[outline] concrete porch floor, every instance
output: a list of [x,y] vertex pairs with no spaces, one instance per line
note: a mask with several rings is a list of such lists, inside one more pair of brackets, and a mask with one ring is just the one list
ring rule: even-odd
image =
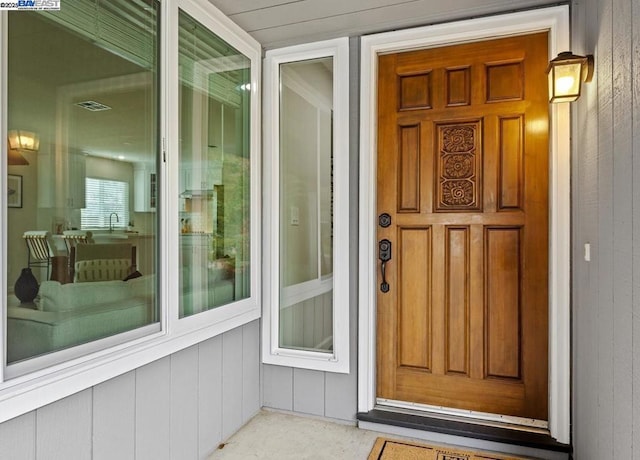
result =
[[391,431],[385,433],[369,429],[364,429],[334,421],[267,410],[262,410],[206,460],[247,460],[251,459],[290,460],[366,460],[377,437],[412,440],[421,443],[480,451],[519,455],[527,459],[566,460],[570,457],[565,453],[545,451],[509,445],[502,445],[484,441],[409,430],[402,435]]
[[304,459],[311,460],[335,459],[366,460],[377,437],[385,435],[373,431],[363,430],[353,426],[322,420],[263,410],[229,439],[225,445],[210,456],[208,460],[238,460],[257,459],[300,460]]

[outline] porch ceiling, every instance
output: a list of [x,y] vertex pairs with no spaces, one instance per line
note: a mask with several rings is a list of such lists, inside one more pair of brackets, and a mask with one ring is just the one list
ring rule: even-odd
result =
[[267,49],[343,36],[351,36],[480,16],[510,11],[534,8],[551,4],[558,4],[556,0],[449,0],[445,2],[429,0],[208,0],[250,34]]

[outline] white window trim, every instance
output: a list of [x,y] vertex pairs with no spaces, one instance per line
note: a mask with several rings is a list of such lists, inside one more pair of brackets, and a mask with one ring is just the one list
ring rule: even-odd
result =
[[[260,45],[234,23],[216,10],[220,16],[208,16],[207,12],[213,7],[205,0],[176,0],[177,6],[182,10],[210,29],[251,60],[251,110],[250,131],[251,135],[250,178],[251,208],[250,212],[251,264],[250,287],[251,297],[171,322],[174,330],[179,333],[190,331],[198,328],[210,321],[230,321],[239,314],[251,314],[253,319],[260,317],[260,306],[259,301],[261,286],[261,247],[260,222],[261,216],[259,206],[261,195],[261,124],[260,114],[261,100],[260,85],[261,77],[260,70],[262,50]],[[168,80],[178,82],[178,45],[177,41],[169,45],[170,55],[168,61],[170,75]],[[179,90],[177,83],[169,87],[168,98],[168,113],[180,113],[179,102]],[[169,234],[179,235],[178,200],[169,201],[169,215],[176,216],[169,221]],[[169,151],[179,152],[179,130],[178,123],[168,123]],[[175,244],[164,248],[163,254],[168,254],[167,264],[176,267],[180,266],[179,245]],[[175,154],[167,156],[166,166],[169,171],[179,171],[179,156]],[[177,197],[180,193],[177,177],[165,187],[170,197]],[[177,276],[166,282],[176,299],[179,291],[179,280]],[[170,19],[169,30],[178,30],[178,13],[177,9]],[[179,305],[176,301],[169,309],[170,317],[176,319],[179,315]]]
[[[377,66],[379,54],[481,40],[503,36],[524,34],[540,31],[549,31],[549,59],[553,58],[560,52],[570,48],[569,19],[569,7],[560,6],[474,19],[366,36],[361,39],[360,169],[359,266],[358,383],[358,412],[372,411],[376,404],[376,320],[376,202],[376,126]],[[563,443],[570,443],[570,336],[570,104],[550,104],[550,168],[549,327],[549,427],[551,436]]]
[[[165,206],[160,222],[160,267],[175,267],[158,271],[160,282],[161,315],[160,324],[152,324],[143,328],[9,366],[0,366],[0,423],[53,402],[255,320],[260,317],[261,282],[260,197],[260,115],[261,45],[206,0],[163,0],[161,4],[161,34],[160,41],[162,46],[160,111],[162,138],[166,161],[161,161],[158,166],[163,186],[159,193]],[[191,15],[245,55],[251,60],[250,185],[251,189],[251,294],[250,298],[182,319],[178,319],[178,259],[178,238],[179,232],[178,215],[177,120],[167,114],[180,113],[169,109],[176,106],[178,81],[177,66],[178,45],[177,41],[178,7]],[[8,15],[3,11],[0,15],[0,62],[6,62],[8,46]],[[7,68],[3,65],[0,74],[0,112],[2,119],[7,120]],[[4,194],[0,214],[5,225],[1,228],[0,259],[6,260],[7,248],[6,232],[7,212],[6,194]],[[0,298],[7,299],[7,272],[4,266],[1,270]],[[6,187],[7,161],[0,163],[0,187]],[[3,339],[0,343],[0,355],[6,363],[5,343]],[[5,300],[1,301],[2,318],[6,318],[7,305]],[[7,125],[3,123],[0,127],[0,134],[6,138]],[[6,336],[6,321],[2,319],[2,338]],[[2,157],[6,159],[6,143],[1,146]],[[46,367],[54,358],[56,363]]]
[[[292,367],[342,373],[349,373],[349,162],[349,52],[348,37],[266,51],[265,66],[264,131],[265,140],[264,191],[264,259],[263,286],[264,304],[262,327],[262,358],[264,363]],[[333,353],[326,353],[279,347],[280,273],[279,255],[280,251],[279,231],[280,213],[279,153],[280,111],[280,64],[320,58],[333,56],[333,130],[334,200],[333,275],[332,279],[333,293]],[[332,281],[323,279],[310,281],[311,287],[322,293],[327,283]],[[295,296],[296,286],[289,290]]]

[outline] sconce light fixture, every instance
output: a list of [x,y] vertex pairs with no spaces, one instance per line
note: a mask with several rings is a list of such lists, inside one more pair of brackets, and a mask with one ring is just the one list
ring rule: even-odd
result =
[[554,59],[550,61],[547,71],[549,86],[549,101],[553,103],[566,102],[571,102],[578,99],[581,93],[582,83],[591,81],[593,76],[594,66],[594,59],[593,55],[582,56],[576,55],[570,52],[562,52]]
[[14,150],[23,151],[37,152],[39,149],[39,137],[36,133],[28,131],[18,130],[8,130],[8,137],[10,148]]

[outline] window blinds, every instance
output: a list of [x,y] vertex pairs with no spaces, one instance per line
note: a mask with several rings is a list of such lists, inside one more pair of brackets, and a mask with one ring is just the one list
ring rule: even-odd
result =
[[[86,208],[81,209],[81,229],[109,228],[111,215],[111,223],[114,228],[126,228],[129,222],[129,185],[127,182],[86,177],[85,181],[86,187]],[[117,217],[113,215],[111,213],[116,213]]]

